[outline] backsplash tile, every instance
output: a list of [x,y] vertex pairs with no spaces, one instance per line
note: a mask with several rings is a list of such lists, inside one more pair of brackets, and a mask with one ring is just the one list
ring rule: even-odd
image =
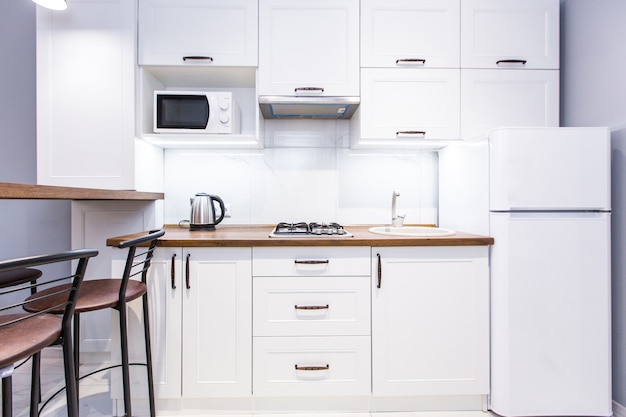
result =
[[400,193],[397,204],[397,213],[406,215],[405,223],[437,223],[437,153],[430,151],[366,151],[350,150],[347,146],[347,124],[342,121],[299,121],[266,121],[265,134],[267,148],[260,150],[199,150],[169,149],[165,151],[165,224],[174,224],[189,218],[190,210],[189,198],[200,192],[219,195],[231,209],[231,217],[224,220],[223,224],[272,224],[282,221],[301,221],[338,222],[344,224],[383,224],[391,222],[391,197],[394,189]]

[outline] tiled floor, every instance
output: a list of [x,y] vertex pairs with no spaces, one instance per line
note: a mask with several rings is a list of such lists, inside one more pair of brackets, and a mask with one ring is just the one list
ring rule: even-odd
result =
[[[80,389],[80,417],[109,417],[113,415],[109,389],[109,371],[104,371],[85,378],[81,380]],[[42,383],[42,396],[44,402],[60,388],[64,386],[64,379],[61,352],[59,348],[46,348],[42,354],[42,367],[41,371]],[[30,361],[14,371],[13,380],[13,408],[15,417],[27,417],[29,413],[30,377]],[[408,413],[345,413],[344,416],[356,417],[494,417],[489,413],[485,413],[478,411],[469,411],[465,412],[430,412]],[[42,417],[67,417],[67,412],[65,398],[65,393],[61,392],[45,405],[40,415]],[[251,416],[212,416],[216,417],[341,417],[337,414],[312,414],[266,414]],[[81,365],[81,374],[84,375],[102,366]],[[197,414],[193,417],[202,417]]]
[[[45,405],[43,405],[51,396],[64,386],[64,378],[61,349],[57,346],[42,350],[41,372],[42,388],[42,406],[41,417],[66,417],[67,413],[65,397],[65,392],[61,391]],[[80,386],[80,413],[81,417],[99,417],[112,416],[112,404],[109,394],[109,370],[93,375],[82,380]],[[17,417],[29,416],[30,386],[30,360],[23,365],[15,370],[13,377],[13,414]],[[82,365],[80,374],[86,374],[96,369],[94,366]]]

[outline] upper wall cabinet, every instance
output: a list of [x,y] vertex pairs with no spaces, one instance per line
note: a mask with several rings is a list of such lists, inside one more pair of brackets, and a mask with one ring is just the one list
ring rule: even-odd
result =
[[134,100],[135,82],[135,7],[133,2],[125,0],[87,0],[72,2],[68,10],[58,14],[37,6],[37,184],[113,189],[135,189],[135,104]]
[[559,0],[462,0],[461,5],[461,68],[498,68],[507,67],[535,69],[559,69]]
[[350,122],[351,143],[353,147],[378,145],[389,146],[409,146],[424,145],[430,139],[447,139],[459,137],[459,73],[460,69],[409,69],[366,68],[361,71],[362,90],[361,95],[362,103]]
[[412,67],[459,68],[460,38],[460,9],[459,0],[361,0],[361,67]]
[[258,91],[259,95],[275,95],[288,96],[311,94],[325,96],[359,96],[359,0],[259,0],[259,80]]
[[197,65],[220,66],[257,66],[258,26],[257,14],[258,8],[256,0],[139,0],[139,48],[138,59],[139,65]]

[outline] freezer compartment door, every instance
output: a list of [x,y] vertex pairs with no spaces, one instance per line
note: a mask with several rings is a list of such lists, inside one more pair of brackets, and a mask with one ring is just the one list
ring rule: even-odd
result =
[[504,128],[492,131],[489,138],[490,178],[490,209],[498,211],[515,210],[610,210],[610,136],[608,128]]
[[491,234],[495,239],[491,262],[491,409],[501,416],[611,416],[610,257],[610,213],[575,213],[553,214],[529,213],[497,213],[490,216]]

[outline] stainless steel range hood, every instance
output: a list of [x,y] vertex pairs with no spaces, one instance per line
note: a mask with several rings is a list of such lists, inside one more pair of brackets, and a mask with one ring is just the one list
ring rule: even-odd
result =
[[284,96],[259,96],[259,107],[265,119],[277,119],[281,118],[290,119],[347,119],[351,118],[360,102],[359,97],[338,97]]

